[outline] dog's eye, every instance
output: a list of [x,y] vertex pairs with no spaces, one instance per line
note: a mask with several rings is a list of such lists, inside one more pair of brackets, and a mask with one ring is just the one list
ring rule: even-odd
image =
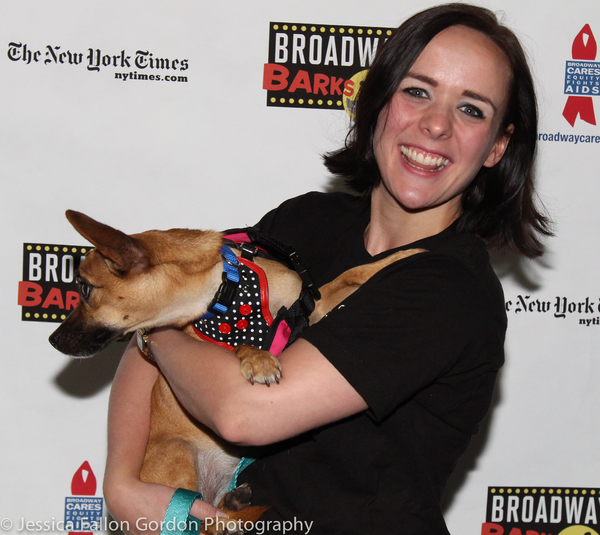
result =
[[89,297],[91,292],[91,288],[88,284],[84,282],[80,282],[80,290],[82,298],[87,300]]

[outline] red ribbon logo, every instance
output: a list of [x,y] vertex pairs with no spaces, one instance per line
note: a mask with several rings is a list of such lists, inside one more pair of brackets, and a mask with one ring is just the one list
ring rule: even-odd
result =
[[[95,476],[88,461],[85,461],[79,468],[73,476],[71,484],[71,491],[73,496],[95,496],[97,485],[97,481]],[[92,535],[92,533],[88,531],[89,532],[69,532],[69,535]]]
[[[593,105],[592,97],[588,96],[569,96],[563,112],[565,118],[573,127],[578,115],[584,121],[592,125],[596,125],[595,115]],[[575,38],[572,48],[572,58],[575,60],[583,60],[594,61],[597,53],[597,44],[593,34],[589,25],[587,23]]]
[[95,496],[97,484],[96,478],[87,460],[85,461],[76,472],[72,479],[71,488],[72,495],[77,496]]

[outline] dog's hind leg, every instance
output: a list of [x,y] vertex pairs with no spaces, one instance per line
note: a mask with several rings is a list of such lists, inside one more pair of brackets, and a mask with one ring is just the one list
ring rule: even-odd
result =
[[143,465],[140,472],[140,479],[145,482],[165,485],[175,488],[182,488],[198,492],[198,476],[197,457],[195,449],[190,443],[178,437],[163,437],[162,439],[154,437],[149,440]]
[[176,488],[184,488],[197,492],[201,492],[205,500],[214,504],[226,492],[240,459],[235,448],[227,444],[199,422],[192,419],[175,397],[164,376],[160,375],[152,391],[152,405],[149,437],[144,461],[140,475],[143,481],[163,484]]
[[190,437],[190,433],[201,433],[200,429],[194,426],[175,397],[165,378],[160,374],[152,390],[151,404],[152,408],[148,443],[144,460],[140,474],[141,479],[146,482],[167,485],[176,488],[184,488],[194,491],[198,491],[198,478],[197,449]]

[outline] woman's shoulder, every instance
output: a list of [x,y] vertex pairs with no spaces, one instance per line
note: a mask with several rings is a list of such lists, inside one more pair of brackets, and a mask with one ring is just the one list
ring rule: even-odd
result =
[[428,254],[423,256],[423,264],[421,268],[431,273],[438,280],[433,284],[441,294],[447,291],[454,294],[454,299],[470,303],[474,310],[485,311],[485,316],[489,313],[499,313],[503,318],[504,304],[504,296],[501,284],[491,264],[489,254],[485,243],[478,237],[471,233],[458,233],[452,232],[437,244]]
[[429,252],[430,256],[440,260],[444,259],[451,263],[456,263],[471,271],[480,272],[487,269],[490,264],[490,257],[485,243],[473,233],[461,233],[457,231],[456,225],[452,225],[440,233],[411,244],[409,248],[422,248]]

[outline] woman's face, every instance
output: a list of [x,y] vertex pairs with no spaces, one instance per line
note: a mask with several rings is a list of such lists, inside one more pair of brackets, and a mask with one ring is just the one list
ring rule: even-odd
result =
[[430,41],[411,68],[389,103],[379,116],[374,139],[374,151],[383,181],[374,189],[373,194],[408,212],[430,210],[431,214],[442,218],[440,222],[447,225],[459,215],[461,195],[482,166],[493,166],[500,160],[508,144],[513,125],[505,132],[500,132],[501,123],[508,99],[510,68],[504,53],[486,36],[474,30],[461,26],[453,26],[442,31]]

